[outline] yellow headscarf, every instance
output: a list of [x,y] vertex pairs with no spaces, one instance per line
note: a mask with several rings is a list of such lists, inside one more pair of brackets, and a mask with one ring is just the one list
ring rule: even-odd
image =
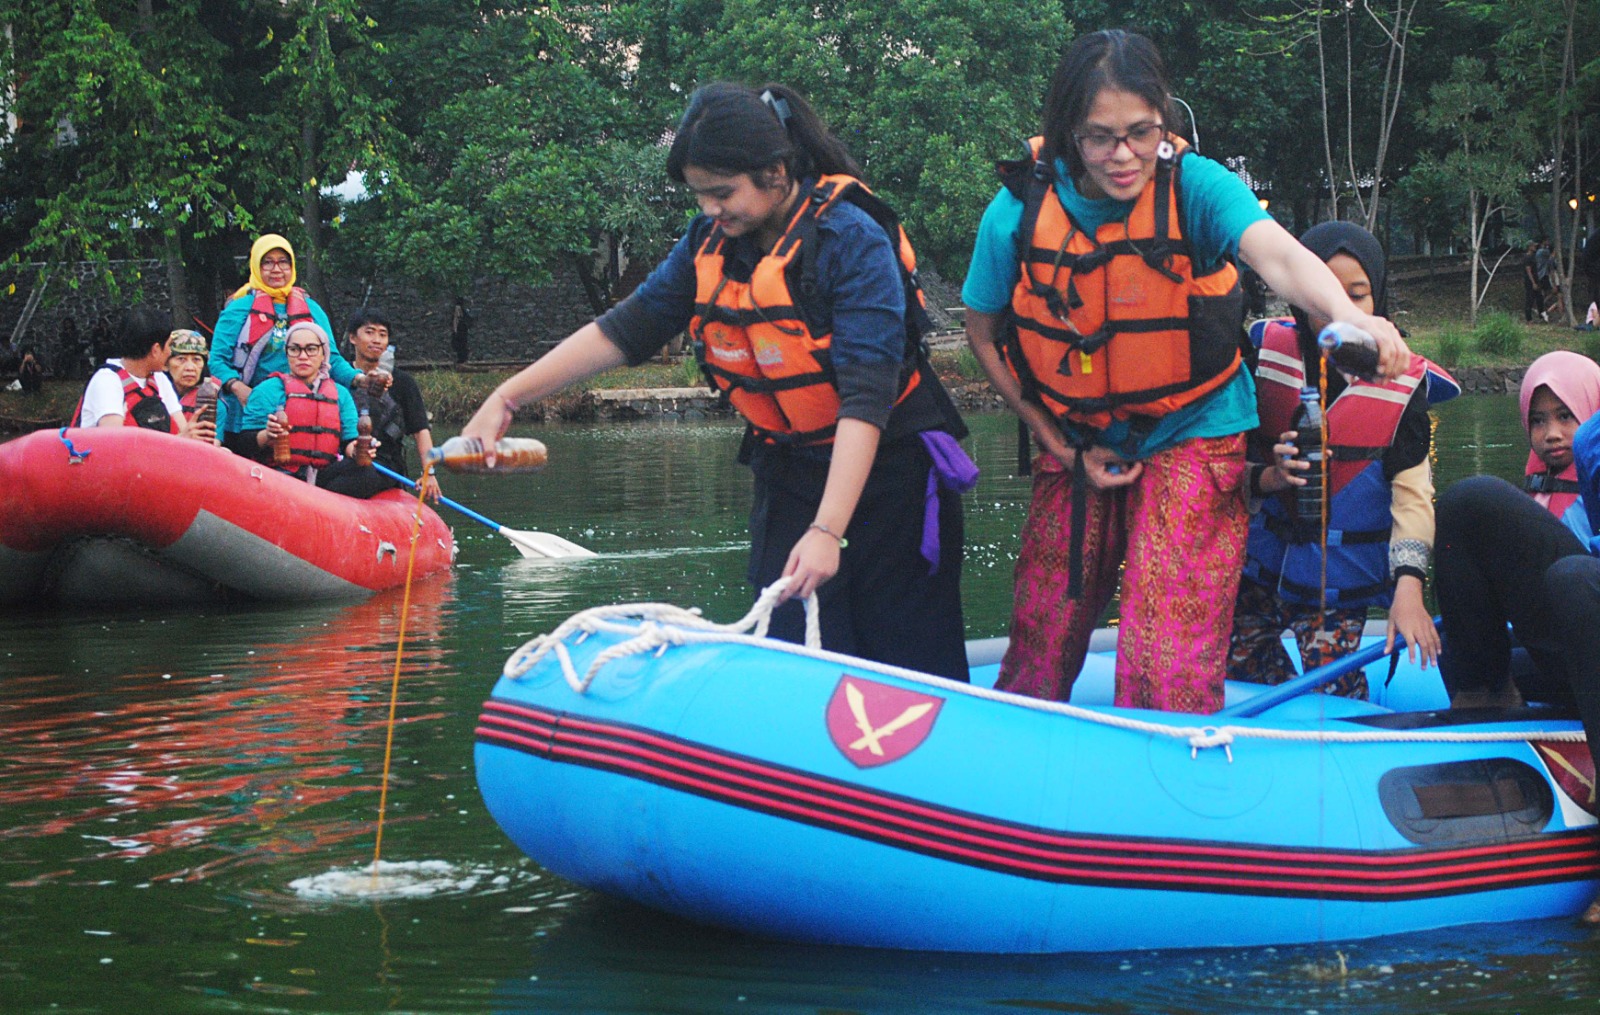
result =
[[[253,243],[249,259],[250,280],[229,296],[229,302],[249,293],[253,289],[267,293],[277,302],[286,302],[297,278],[295,253],[289,241],[277,234],[264,234]],[[268,287],[260,273],[260,262],[268,251],[280,249],[287,253],[291,262],[289,284],[281,288]]]

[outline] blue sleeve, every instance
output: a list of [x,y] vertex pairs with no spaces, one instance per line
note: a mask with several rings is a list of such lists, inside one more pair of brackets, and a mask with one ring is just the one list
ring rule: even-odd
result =
[[[1592,416],[1580,426],[1573,438],[1574,457],[1579,479],[1581,503],[1587,515],[1590,532],[1600,532],[1600,413]],[[1590,552],[1595,554],[1596,548],[1591,545]]]
[[1185,234],[1190,243],[1197,271],[1203,273],[1214,268],[1224,259],[1237,259],[1240,236],[1253,224],[1271,217],[1260,205],[1258,199],[1236,174],[1220,163],[1202,156],[1187,154],[1182,161],[1182,178]]
[[352,380],[359,372],[348,362],[339,349],[339,337],[334,331],[325,310],[314,300],[307,296],[308,304],[315,323],[322,327],[329,338],[330,352],[329,372],[333,380],[343,388],[348,388]]
[[1016,234],[1021,222],[1022,202],[1003,187],[987,208],[980,223],[969,268],[962,291],[964,306],[981,313],[998,314],[1010,305],[1014,288],[1021,274],[1016,252]]
[[286,395],[282,380],[276,377],[269,377],[253,390],[249,401],[245,407],[240,425],[240,431],[260,430],[266,427],[268,417],[274,412],[282,408],[286,402]]
[[702,217],[696,220],[667,256],[632,293],[595,321],[603,334],[624,353],[628,365],[638,365],[648,360],[668,342],[686,328],[693,314],[697,283],[693,257],[710,222]]
[[233,365],[232,360],[238,337],[247,320],[253,297],[247,294],[229,302],[218,317],[213,332],[208,360],[209,370],[225,388],[230,381],[240,378],[239,372]]
[[335,386],[339,402],[341,438],[341,446],[347,443],[358,435],[359,414],[350,391],[345,386]]
[[841,204],[831,211],[822,227],[817,260],[818,278],[831,320],[831,354],[840,396],[840,417],[863,420],[882,429],[892,411],[905,355],[905,291],[898,258],[887,232],[856,206]]

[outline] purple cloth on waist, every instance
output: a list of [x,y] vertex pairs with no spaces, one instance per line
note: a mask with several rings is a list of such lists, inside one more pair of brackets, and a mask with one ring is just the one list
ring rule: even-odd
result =
[[943,431],[928,430],[921,432],[920,436],[933,462],[928,478],[925,496],[924,529],[921,544],[921,555],[930,562],[930,575],[938,571],[940,560],[939,488],[943,488],[958,493],[964,493],[975,487],[979,474],[979,469],[953,436]]

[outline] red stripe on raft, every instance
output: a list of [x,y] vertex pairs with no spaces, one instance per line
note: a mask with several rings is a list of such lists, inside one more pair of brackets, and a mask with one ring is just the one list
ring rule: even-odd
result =
[[[795,772],[790,769],[700,747],[662,735],[619,724],[606,724],[569,715],[536,712],[527,708],[527,714],[538,714],[559,725],[562,731],[585,729],[622,739],[661,745],[661,749],[702,758],[717,768],[736,767],[778,781],[812,787],[831,795],[846,796],[936,820],[968,826],[991,834],[1002,833],[1046,843],[1090,849],[1105,848],[1105,840],[1073,836],[919,804],[902,797],[880,793]],[[1151,841],[1139,843],[1141,849],[1156,854],[1193,855],[1197,848],[1212,856],[1281,862],[1284,857],[1380,867],[1406,866],[1420,862],[1414,854],[1372,854],[1292,848],[1279,849],[1220,845],[1198,847],[1180,842]],[[1503,864],[1508,852],[1533,852],[1549,848],[1536,839],[1498,844],[1456,847],[1426,854],[1433,862],[1481,857]],[[1596,833],[1570,833],[1582,842],[1593,842]],[[489,701],[484,708],[506,707],[503,702]]]
[[[969,833],[935,827],[890,813],[884,814],[859,805],[834,803],[802,794],[786,787],[772,787],[806,804],[846,811],[866,820],[878,819],[899,824],[909,831],[946,840],[956,839],[977,847],[1034,857],[1057,864],[1070,863],[1135,867],[1150,863],[1148,856],[1096,856],[1070,850],[1006,844]],[[1462,874],[1476,870],[1505,868],[1570,858],[1535,856],[1483,861],[1458,865],[1441,864],[1433,855],[1414,858],[1403,877],[1418,880],[1447,873]],[[766,785],[750,777],[723,774],[700,764],[664,759],[632,745],[618,748],[646,760],[662,761],[675,773],[697,773],[711,777],[708,781],[696,781],[683,774],[674,780],[717,790],[726,782],[734,782],[758,793]],[[1250,873],[1253,868],[1242,863],[1180,858],[1173,862],[1182,870]],[[1279,864],[1272,871],[1280,876],[1328,877],[1326,868]],[[574,742],[596,749],[606,748],[606,742],[567,731],[565,726],[554,733],[557,743]],[[1341,876],[1352,881],[1393,877],[1390,871],[1358,871]],[[1001,862],[1012,862],[1002,856]],[[915,841],[931,841],[924,837]]]
[[[1151,858],[1060,854],[1002,842],[987,842],[954,830],[927,827],[892,814],[908,831],[872,823],[870,810],[859,820],[838,815],[840,808],[859,814],[868,809],[818,799],[789,787],[778,787],[798,801],[776,800],[759,790],[774,788],[761,780],[709,771],[711,778],[695,778],[684,771],[705,773],[708,769],[647,747],[611,743],[604,735],[611,727],[562,717],[561,726],[535,730],[537,740],[493,727],[479,727],[478,735],[522,749],[531,748],[555,761],[565,761],[634,774],[712,799],[741,802],[759,810],[939,857],[1036,878],[1200,890],[1268,891],[1278,894],[1329,895],[1380,900],[1592,877],[1600,873],[1590,834],[1552,836],[1498,847],[1500,862],[1449,866],[1440,862],[1454,855],[1476,856],[1497,847],[1460,849],[1389,856],[1391,865],[1415,868],[1410,870],[1332,873],[1312,867],[1282,864],[1257,876],[1222,877],[1093,869],[1070,865],[1072,861],[1095,868],[1141,865]],[[1182,868],[1250,875],[1245,865],[1203,861],[1194,857],[1245,851],[1269,863],[1274,856],[1304,861],[1318,857],[1354,858],[1349,854],[1322,851],[1315,854],[1211,847],[1194,844]],[[1182,849],[1175,844],[1106,839],[1091,848],[1117,848],[1136,853],[1155,844],[1163,854]],[[1055,862],[1034,862],[995,851],[1053,856]],[[1437,874],[1466,874],[1492,868],[1496,874],[1429,878]],[[602,736],[584,735],[567,727],[584,725]],[[1531,855],[1510,860],[1504,854],[1511,849]],[[1356,880],[1386,877],[1386,883],[1368,885]],[[633,737],[627,739],[672,743],[660,737]],[[762,766],[746,762],[736,767],[761,772]],[[951,844],[952,837],[989,850]],[[1295,873],[1322,880],[1284,880]],[[1061,842],[1083,843],[1082,838],[1058,836]],[[753,788],[749,792],[726,785],[729,781]],[[714,757],[709,751],[685,752]],[[495,721],[486,711],[482,720]]]

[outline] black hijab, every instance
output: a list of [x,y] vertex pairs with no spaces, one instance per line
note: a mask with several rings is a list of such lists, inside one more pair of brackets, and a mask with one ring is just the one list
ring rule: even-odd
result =
[[[1300,243],[1326,263],[1337,254],[1344,253],[1354,258],[1363,267],[1371,284],[1375,316],[1387,318],[1386,258],[1381,245],[1369,231],[1353,223],[1335,220],[1318,224],[1307,230],[1300,238]],[[1308,382],[1314,384],[1321,367],[1321,355],[1315,344],[1317,336],[1311,331],[1308,316],[1302,308],[1290,306],[1297,328],[1301,353],[1306,362]],[[1335,371],[1329,380],[1342,390],[1342,379]]]

